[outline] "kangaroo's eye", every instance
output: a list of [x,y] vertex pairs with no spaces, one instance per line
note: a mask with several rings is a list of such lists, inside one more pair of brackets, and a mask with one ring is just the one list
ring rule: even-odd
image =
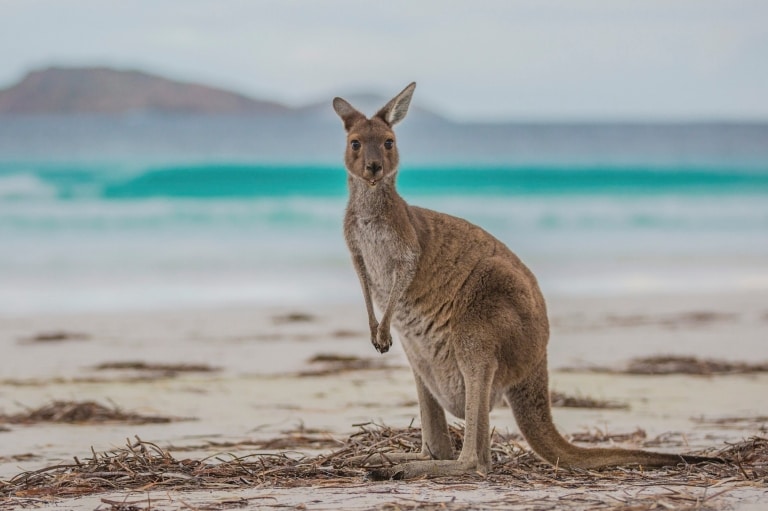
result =
[[360,149],[361,147],[361,145],[360,141],[356,140],[352,140],[350,143],[352,149],[356,151]]
[[394,140],[390,139],[387,139],[384,143],[384,147],[387,149],[392,149],[394,145]]

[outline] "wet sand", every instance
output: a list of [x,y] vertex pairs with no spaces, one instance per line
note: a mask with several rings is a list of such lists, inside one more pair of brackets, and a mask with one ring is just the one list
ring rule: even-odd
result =
[[[0,414],[12,416],[57,400],[111,403],[133,413],[179,419],[167,423],[37,424],[0,424],[0,481],[24,471],[37,469],[119,447],[136,436],[188,457],[203,458],[223,451],[242,455],[254,452],[253,443],[302,428],[327,432],[330,437],[342,439],[355,430],[355,424],[373,421],[401,428],[419,419],[411,373],[398,342],[390,354],[378,355],[367,340],[367,324],[362,303],[275,309],[236,307],[218,309],[0,318]],[[629,433],[642,427],[647,439],[657,439],[658,449],[677,453],[719,447],[753,436],[767,436],[767,373],[717,376],[601,374],[578,370],[595,366],[621,368],[633,357],[665,354],[748,362],[768,362],[768,295],[757,293],[724,295],[549,298],[552,331],[550,358],[553,390],[629,405],[620,409],[555,408],[554,415],[560,431],[571,436],[586,432]],[[402,482],[372,482],[363,477],[353,485],[283,489],[265,487],[235,490],[115,492],[57,500],[0,499],[0,510],[29,506],[75,509],[116,508],[101,500],[135,502],[136,509],[168,509],[249,507],[325,509],[522,508],[592,509],[601,501],[606,509],[631,495],[636,503],[671,490],[662,486],[601,487],[597,473],[595,489],[526,487],[518,482],[479,479],[448,487],[442,479]],[[678,488],[701,500],[723,491],[706,504],[713,508],[756,509],[768,498],[766,486],[733,481],[710,488]],[[502,406],[492,413],[492,425],[500,431],[517,431],[510,411]]]

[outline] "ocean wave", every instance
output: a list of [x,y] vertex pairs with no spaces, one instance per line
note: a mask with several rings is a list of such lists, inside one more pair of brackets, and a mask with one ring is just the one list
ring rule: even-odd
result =
[[53,198],[57,196],[57,190],[55,186],[46,182],[33,173],[17,173],[8,175],[0,175],[0,201],[16,201],[21,200]]
[[[0,200],[24,198],[60,198],[75,200],[99,198],[110,200],[143,199],[160,197],[186,199],[229,199],[305,197],[344,197],[346,193],[346,173],[341,166],[292,166],[245,164],[202,163],[189,165],[163,165],[128,168],[123,164],[98,164],[80,165],[53,163],[32,164],[22,172],[12,165],[0,163]],[[556,167],[427,167],[402,169],[398,178],[400,189],[404,196],[481,196],[494,197],[551,195],[558,196],[623,196],[758,194],[768,194],[768,164],[765,171],[734,168],[698,168],[584,167],[578,168]]]
[[[727,169],[568,168],[440,168],[404,168],[398,177],[403,194],[426,195],[483,195],[488,196],[551,195],[639,195],[679,194],[768,193],[768,173]],[[282,167],[239,165],[201,165],[151,169],[124,181],[110,183],[104,188],[103,196],[107,198],[134,198],[159,196],[204,198],[229,197],[345,196],[346,173],[341,168],[323,167]]]

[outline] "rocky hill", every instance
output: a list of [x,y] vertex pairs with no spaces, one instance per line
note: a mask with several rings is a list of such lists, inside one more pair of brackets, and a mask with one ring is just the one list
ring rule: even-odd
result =
[[224,90],[198,84],[176,81],[138,71],[125,71],[106,68],[53,68],[29,72],[21,81],[7,89],[0,91],[0,114],[120,114],[138,112],[225,115],[230,114],[271,115],[289,112],[289,108],[274,102],[262,101]]

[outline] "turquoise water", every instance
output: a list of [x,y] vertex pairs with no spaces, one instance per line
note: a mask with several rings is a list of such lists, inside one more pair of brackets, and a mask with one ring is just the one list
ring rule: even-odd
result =
[[[7,199],[46,196],[61,199],[142,199],[159,197],[211,199],[288,197],[293,196],[318,197],[336,197],[346,195],[344,171],[340,166],[277,166],[215,163],[186,165],[154,166],[136,169],[118,164],[80,164],[0,162],[0,198]],[[403,194],[419,196],[464,195],[470,196],[569,195],[589,194],[652,195],[675,193],[685,194],[768,193],[768,171],[720,167],[709,168],[697,167],[509,167],[404,167],[400,173],[398,184]]]
[[[128,159],[93,163],[29,160],[0,162],[0,314],[107,309],[172,307],[249,303],[279,305],[321,301],[359,302],[359,292],[340,230],[346,195],[346,174],[341,165],[273,165],[223,162],[133,165]],[[768,290],[768,167],[603,165],[585,166],[403,166],[398,181],[401,193],[409,202],[467,218],[490,231],[516,251],[536,272],[546,294],[588,294],[721,291],[745,289]]]

